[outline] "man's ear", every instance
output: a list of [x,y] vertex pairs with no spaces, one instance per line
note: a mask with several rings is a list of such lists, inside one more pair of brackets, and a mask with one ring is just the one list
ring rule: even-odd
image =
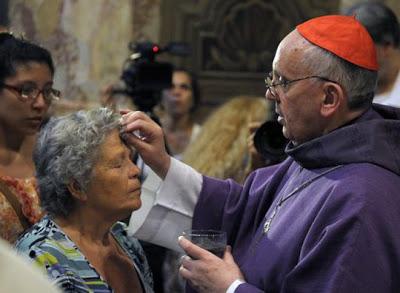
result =
[[82,189],[79,183],[74,179],[72,179],[67,185],[67,187],[72,196],[76,199],[80,201],[85,201],[87,200],[87,196],[85,192]]
[[329,117],[336,113],[341,106],[345,103],[345,94],[341,86],[337,84],[332,82],[328,82],[323,85],[323,89],[324,95],[321,105],[321,115],[325,117]]

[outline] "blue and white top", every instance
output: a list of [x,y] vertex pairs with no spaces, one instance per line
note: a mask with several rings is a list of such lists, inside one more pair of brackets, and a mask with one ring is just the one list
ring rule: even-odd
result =
[[[16,248],[20,253],[28,256],[35,263],[40,266],[55,283],[65,292],[113,292],[113,290],[91,265],[76,245],[56,224],[49,216],[46,216],[20,237],[16,244]],[[153,283],[152,274],[149,267],[143,250],[138,240],[135,238],[127,236],[125,223],[118,222],[111,227],[111,232],[117,242],[123,250],[133,262],[143,289],[147,293],[153,293]]]

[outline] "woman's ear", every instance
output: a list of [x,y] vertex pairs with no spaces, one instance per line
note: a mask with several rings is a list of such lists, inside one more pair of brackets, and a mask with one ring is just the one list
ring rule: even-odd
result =
[[68,189],[72,196],[76,199],[81,201],[85,201],[87,200],[87,196],[85,192],[82,189],[79,183],[74,179],[68,183],[67,186]]
[[323,89],[324,95],[321,105],[321,115],[325,117],[329,117],[336,113],[338,110],[343,104],[345,102],[344,97],[345,94],[341,86],[335,83],[331,82],[328,82],[323,85]]

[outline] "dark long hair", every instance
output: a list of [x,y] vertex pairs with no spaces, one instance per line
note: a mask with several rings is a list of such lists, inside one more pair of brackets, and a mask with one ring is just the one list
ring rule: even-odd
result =
[[30,42],[24,39],[15,37],[9,33],[0,33],[0,82],[3,82],[7,78],[15,75],[17,66],[21,65],[26,64],[33,61],[36,62],[46,64],[49,68],[53,76],[55,71],[52,58],[50,52],[46,49],[40,46]]

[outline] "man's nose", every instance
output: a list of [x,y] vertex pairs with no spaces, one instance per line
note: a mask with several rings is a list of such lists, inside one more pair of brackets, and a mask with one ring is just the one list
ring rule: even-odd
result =
[[272,93],[271,89],[269,87],[266,91],[265,95],[266,99],[272,101],[276,100],[276,98]]

